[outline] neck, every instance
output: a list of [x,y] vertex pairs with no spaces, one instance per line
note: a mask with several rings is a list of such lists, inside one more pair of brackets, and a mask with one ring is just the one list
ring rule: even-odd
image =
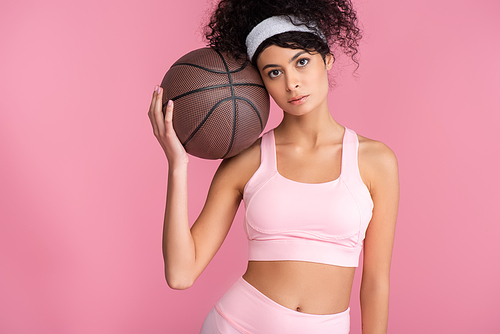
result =
[[342,138],[344,127],[336,122],[330,113],[327,103],[325,105],[304,115],[300,115],[300,116],[289,114],[284,110],[284,116],[282,122],[277,126],[275,131],[282,140],[286,142],[291,142],[304,143],[308,142],[314,145],[326,140],[334,140],[339,137]]

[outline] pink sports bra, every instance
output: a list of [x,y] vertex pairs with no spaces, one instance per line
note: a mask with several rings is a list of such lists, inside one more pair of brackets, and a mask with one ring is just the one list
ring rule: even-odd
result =
[[277,170],[275,140],[273,130],[263,134],[261,144],[261,165],[245,186],[243,197],[246,209],[245,218],[245,231],[249,240],[249,261],[276,261],[291,260],[321,263],[349,267],[357,267],[365,233],[372,215],[373,203],[369,192],[361,178],[358,167],[358,149],[359,143],[355,132],[345,128],[342,151],[341,174],[336,180],[323,183],[302,183],[288,179],[279,174]]

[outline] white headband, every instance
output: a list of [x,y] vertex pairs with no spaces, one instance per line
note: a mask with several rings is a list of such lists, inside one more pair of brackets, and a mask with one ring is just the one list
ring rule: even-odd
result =
[[275,35],[290,31],[309,32],[319,36],[326,42],[324,35],[314,26],[310,28],[304,24],[297,25],[293,24],[291,20],[298,21],[295,16],[274,16],[266,19],[255,26],[248,35],[246,39],[247,54],[250,59],[251,60],[260,44],[267,39]]

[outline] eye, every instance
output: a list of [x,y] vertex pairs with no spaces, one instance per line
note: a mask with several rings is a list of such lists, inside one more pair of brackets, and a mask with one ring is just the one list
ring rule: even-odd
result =
[[269,72],[268,71],[268,76],[271,78],[275,78],[281,74],[281,71],[279,70],[275,70],[277,69],[273,70]]
[[297,66],[302,67],[306,66],[308,64],[309,60],[308,58],[302,58],[297,61]]

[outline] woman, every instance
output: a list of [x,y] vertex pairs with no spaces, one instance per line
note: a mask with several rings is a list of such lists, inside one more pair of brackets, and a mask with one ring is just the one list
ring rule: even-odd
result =
[[258,1],[222,0],[212,17],[207,34],[210,45],[238,57],[247,56],[258,68],[268,92],[284,113],[282,122],[237,156],[222,161],[213,179],[204,208],[190,230],[187,215],[187,171],[188,157],[172,127],[173,102],[169,101],[164,117],[161,108],[162,90],[158,85],[153,94],[149,115],[155,135],[165,152],[169,164],[163,247],[167,283],[174,289],[185,289],[192,285],[216,253],[227,234],[241,200],[245,202],[245,227],[249,240],[249,260],[246,272],[221,299],[209,313],[202,327],[201,333],[349,333],[349,303],[354,274],[363,244],[364,253],[362,283],[360,292],[363,333],[386,333],[388,320],[389,274],[399,195],[397,163],[393,152],[384,144],[360,136],[336,122],[331,115],[327,104],[328,72],[335,61],[330,49],[336,47],[354,58],[360,36],[356,16],[350,1],[292,1],[288,0]]

